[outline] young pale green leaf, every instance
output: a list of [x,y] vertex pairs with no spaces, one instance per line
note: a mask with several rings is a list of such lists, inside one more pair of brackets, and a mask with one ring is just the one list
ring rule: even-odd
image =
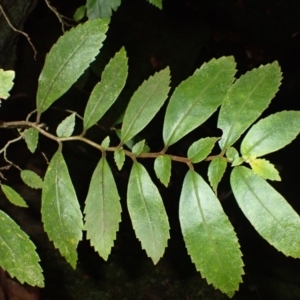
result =
[[40,176],[36,173],[30,170],[22,170],[20,173],[21,178],[25,184],[26,184],[30,187],[34,189],[42,189],[43,187],[43,181]]
[[213,59],[207,63],[204,63],[200,68],[195,71],[193,75],[181,83],[175,90],[171,98],[166,111],[165,119],[163,129],[163,139],[166,146],[172,145],[183,137],[206,121],[217,109],[222,102],[234,79],[235,71],[236,73],[234,58],[230,56],[231,57],[222,57],[218,59]]
[[162,9],[162,0],[148,0],[149,2],[155,6],[160,9]]
[[35,250],[36,248],[29,238],[27,234],[23,231],[20,228],[10,217],[0,210],[0,263],[1,267],[9,273],[11,277],[16,277],[20,283],[27,283],[33,286],[44,287],[44,279],[41,268],[39,264],[40,259]]
[[279,175],[279,173],[273,164],[271,164],[268,160],[262,159],[256,158],[258,159],[250,159],[247,161],[250,165],[254,173],[264,178],[265,179],[280,181],[281,181],[281,179]]
[[51,49],[46,57],[45,64],[39,78],[37,96],[37,110],[40,114],[46,110],[74,84],[84,71],[95,58],[99,51],[105,38],[105,34],[108,28],[108,22],[103,20],[97,19],[98,20],[88,21],[84,24],[80,24],[63,35]]
[[300,218],[297,214],[281,195],[261,177],[255,174],[252,170],[242,166],[240,166],[233,169],[230,180],[233,193],[237,201],[239,206],[245,215],[260,235],[278,250],[282,252],[287,256],[291,256],[295,258],[300,258]]
[[219,143],[221,149],[226,149],[237,141],[241,135],[261,114],[268,106],[278,90],[282,78],[280,68],[277,61],[276,62],[251,70],[237,80],[232,86],[228,92],[222,104],[219,115],[218,122],[218,126],[223,132],[222,138]]
[[72,134],[74,130],[75,124],[75,113],[72,113],[72,114],[64,119],[58,126],[56,132],[58,137],[70,137]]
[[125,153],[123,149],[119,149],[114,152],[114,160],[117,166],[118,170],[121,170],[124,164],[125,160]]
[[211,152],[215,144],[219,139],[220,138],[211,137],[207,137],[209,138],[202,138],[191,145],[188,150],[188,157],[191,161],[193,163],[198,163],[204,160]]
[[[9,186],[2,184],[1,183],[1,188],[7,199],[13,204],[17,206],[24,207],[28,207],[27,203],[25,201],[21,195],[12,188]],[[0,226],[1,228],[1,224]]]
[[82,238],[82,232],[83,226],[82,215],[77,198],[68,170],[66,163],[60,150],[58,150],[51,159],[45,175],[43,188],[42,191],[42,206],[41,210],[42,214],[42,220],[44,224],[44,228],[48,235],[49,239],[53,241],[55,246],[71,265],[75,269],[77,258],[77,252],[76,250],[78,243]]
[[169,183],[171,175],[171,165],[172,161],[170,156],[168,155],[159,155],[155,160],[154,164],[154,168],[156,175],[161,182],[163,184],[167,187]]
[[243,157],[238,157],[234,159],[232,163],[232,167],[240,165],[245,161]]
[[121,218],[121,207],[119,199],[120,199],[114,179],[113,175],[105,158],[101,158],[93,174],[85,203],[85,207],[84,211],[85,215],[85,229],[87,232],[87,239],[89,239],[91,244],[103,259],[107,260],[115,240]]
[[227,166],[227,161],[225,158],[221,157],[216,157],[210,162],[208,170],[208,176],[210,184],[212,187],[215,193],[217,193],[217,187],[223,176]]
[[251,127],[249,131],[243,140],[241,147],[241,152],[244,157],[259,157],[278,150],[284,147],[288,144],[292,142],[300,132],[300,111],[283,111],[269,116],[261,120]]
[[243,266],[242,255],[239,249],[239,244],[236,235],[232,226],[224,212],[220,203],[216,196],[208,185],[199,174],[191,170],[186,175],[184,181],[180,198],[179,211],[179,215],[181,227],[184,239],[188,252],[196,266],[196,269],[201,272],[202,277],[206,278],[208,283],[219,289],[224,293],[231,297],[238,288],[240,282],[242,282]]
[[108,136],[102,141],[101,146],[102,148],[107,149],[109,147],[110,143],[110,137]]
[[128,141],[132,138],[146,126],[152,119],[157,113],[165,101],[167,97],[168,93],[170,89],[169,85],[170,81],[170,72],[169,68],[165,68],[165,69],[159,72],[152,76],[142,84],[134,94],[131,99],[129,103],[125,112],[121,133],[121,140],[123,144]]
[[129,179],[127,194],[127,203],[130,216],[137,238],[141,241],[142,247],[146,252],[151,259],[155,265],[163,255],[169,238],[169,228],[168,218],[160,195],[157,188],[154,184],[145,168],[140,163],[136,162],[133,165]]
[[35,128],[30,128],[26,130],[25,130],[23,135],[24,137],[24,139],[27,145],[27,147],[30,151],[30,152],[34,153],[37,147],[38,141],[39,131]]
[[121,92],[125,84],[128,72],[128,61],[125,50],[123,47],[110,61],[102,73],[101,80],[94,88],[88,101],[84,114],[84,128],[87,129],[97,123],[107,111],[115,101]]
[[0,99],[6,99],[10,96],[9,92],[13,86],[13,80],[15,76],[15,72],[11,70],[5,71],[4,70],[0,68]]
[[141,154],[145,146],[145,140],[141,140],[132,147],[132,152],[133,154],[139,156],[137,155]]
[[73,16],[73,19],[77,22],[81,21],[85,16],[86,14],[86,7],[85,5],[81,5],[83,6],[78,7],[75,12]]
[[87,15],[90,20],[101,18],[101,19],[110,18],[112,14],[112,11],[116,11],[120,4],[121,4],[121,0],[87,0],[86,5],[87,11]]
[[229,147],[226,151],[226,157],[231,161],[233,161],[239,157],[239,154],[237,150],[233,147]]

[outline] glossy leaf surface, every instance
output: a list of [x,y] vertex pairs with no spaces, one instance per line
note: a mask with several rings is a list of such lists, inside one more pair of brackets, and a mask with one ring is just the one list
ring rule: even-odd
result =
[[20,228],[10,217],[0,210],[0,265],[5,270],[13,277],[17,278],[19,282],[28,284],[33,286],[44,287],[44,279],[41,268],[39,264],[40,259],[35,250],[36,248],[29,238],[27,234],[23,231]]
[[114,160],[117,166],[118,170],[121,170],[124,164],[125,160],[125,153],[123,149],[119,149],[121,150],[116,150],[114,153]]
[[87,0],[86,5],[87,11],[87,15],[90,20],[101,18],[101,19],[110,18],[112,14],[112,11],[116,11],[120,4],[121,4],[121,0]]
[[25,184],[26,184],[30,187],[34,189],[39,189],[43,188],[43,181],[40,176],[36,173],[30,170],[22,170],[20,173],[21,178]]
[[89,21],[74,28],[64,34],[51,49],[49,53],[47,54],[44,66],[39,78],[37,96],[37,109],[39,113],[43,112],[69,89],[83,73],[84,71],[95,58],[99,51],[105,38],[105,34],[108,28],[108,22],[98,19],[93,21]]
[[10,96],[9,92],[13,86],[14,85],[13,80],[15,76],[15,72],[11,70],[4,71],[4,70],[0,68],[0,99],[6,99]]
[[191,161],[193,163],[199,163],[199,162],[204,160],[211,152],[216,142],[220,138],[209,137],[207,138],[203,138],[195,142],[189,147],[188,152],[188,157]]
[[223,176],[226,169],[227,163],[226,159],[222,157],[219,157],[215,158],[210,162],[208,170],[208,177],[211,185],[215,193],[217,192],[217,187]]
[[69,175],[68,169],[63,157],[62,153],[58,150],[51,159],[45,175],[42,193],[42,206],[41,210],[42,214],[42,220],[44,224],[44,228],[48,235],[49,239],[53,241],[55,246],[71,265],[75,269],[77,258],[77,252],[76,250],[78,243],[82,238],[82,232],[83,226],[82,215],[74,188]]
[[[17,206],[24,207],[28,207],[27,203],[25,201],[21,195],[12,188],[9,186],[2,184],[1,183],[1,188],[7,199],[13,204]],[[0,226],[1,228],[1,223]]]
[[223,132],[222,138],[219,143],[221,149],[225,149],[234,144],[238,140],[241,135],[261,114],[268,106],[278,90],[282,78],[280,68],[277,62],[259,67],[248,72],[237,79],[228,92],[221,107],[218,122],[218,126]]
[[151,259],[155,265],[163,255],[169,238],[169,226],[168,219],[161,197],[157,188],[154,184],[145,168],[140,163],[135,162],[132,167],[129,179],[127,194],[127,203],[130,216],[137,238],[141,241],[142,247],[146,252]]
[[92,176],[88,193],[85,203],[85,207],[84,211],[85,215],[85,229],[87,232],[87,239],[89,239],[91,244],[103,259],[107,260],[116,237],[116,233],[118,230],[121,219],[121,210],[120,199],[112,172],[105,158],[101,158]]
[[134,94],[131,99],[129,103],[125,112],[121,133],[121,139],[122,143],[127,142],[143,129],[152,119],[157,113],[165,101],[167,97],[170,87],[169,88],[170,78],[170,72],[169,68],[165,68],[165,69],[155,74],[145,81],[142,84]]
[[185,243],[189,254],[196,268],[207,281],[210,284],[219,289],[224,293],[231,297],[238,288],[239,284],[242,280],[241,276],[243,273],[243,264],[236,235],[232,226],[224,212],[220,203],[216,196],[209,186],[200,175],[190,169],[185,177],[180,198],[179,215],[181,227]]
[[101,76],[101,80],[94,88],[91,94],[86,107],[84,114],[84,128],[87,129],[97,123],[107,111],[115,101],[121,92],[125,84],[128,72],[128,61],[125,50],[123,47],[110,61],[105,68]]
[[280,194],[261,177],[255,174],[252,170],[242,166],[240,166],[233,169],[230,180],[233,193],[237,201],[239,206],[245,215],[260,235],[278,250],[289,256],[296,258],[300,258],[300,218],[298,215]]
[[278,172],[273,164],[271,164],[268,160],[262,159],[256,158],[258,159],[250,159],[247,161],[250,165],[254,173],[264,178],[265,179],[280,181],[281,179]]
[[154,164],[154,168],[156,175],[161,182],[163,184],[167,187],[169,183],[171,175],[171,167],[172,161],[170,156],[168,155],[159,155],[155,160]]
[[58,137],[70,137],[72,134],[74,130],[75,124],[75,113],[72,113],[72,114],[64,119],[58,126],[56,132]]
[[300,111],[283,111],[269,116],[261,120],[250,128],[241,145],[241,152],[244,157],[259,157],[278,150],[284,147],[293,141],[300,132]]
[[36,128],[30,128],[26,130],[25,130],[23,135],[24,137],[24,139],[27,145],[27,148],[31,151],[29,152],[34,153],[37,147],[38,141],[39,132],[38,131]]
[[233,57],[222,57],[219,59],[213,59],[207,63],[204,63],[200,68],[195,71],[193,75],[181,83],[175,90],[171,98],[166,111],[165,119],[163,129],[163,139],[166,146],[172,145],[183,137],[206,121],[217,109],[222,102],[234,79],[235,69],[236,64],[235,63]]

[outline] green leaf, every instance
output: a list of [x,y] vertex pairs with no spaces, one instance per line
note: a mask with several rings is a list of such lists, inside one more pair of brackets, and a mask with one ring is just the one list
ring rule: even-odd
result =
[[0,99],[6,99],[10,96],[9,92],[13,86],[14,85],[13,80],[15,76],[15,72],[11,70],[5,71],[4,70],[0,68]]
[[160,195],[157,188],[154,184],[145,168],[140,163],[136,162],[133,165],[129,179],[127,194],[127,203],[130,216],[137,238],[141,241],[142,247],[146,252],[151,259],[155,265],[163,255],[169,238],[169,227],[168,218]]
[[81,21],[85,16],[86,14],[86,7],[85,5],[81,5],[83,6],[78,7],[75,12],[73,16],[73,19],[77,22]]
[[202,138],[191,145],[188,150],[188,157],[191,161],[193,163],[198,163],[204,160],[211,152],[215,144],[219,139],[220,138],[211,137],[207,137],[209,138]]
[[163,139],[166,146],[169,146],[173,144],[206,121],[217,109],[222,102],[234,79],[235,67],[234,57],[222,57],[218,59],[213,59],[207,63],[204,63],[201,68],[197,69],[193,75],[181,83],[175,90],[171,98],[167,108],[165,118],[163,130]]
[[0,263],[1,267],[9,273],[11,277],[16,277],[21,284],[25,282],[33,286],[44,287],[44,279],[41,268],[39,264],[40,259],[35,250],[36,248],[29,238],[27,234],[19,228],[19,227],[10,217],[0,210]]
[[243,158],[244,157],[238,157],[234,159],[232,163],[232,167],[237,166],[241,164],[245,161]]
[[229,147],[226,151],[226,157],[231,161],[233,161],[239,157],[239,154],[237,150],[233,147]]
[[155,6],[160,9],[162,9],[162,0],[148,0],[149,2]]
[[27,146],[27,147],[30,151],[30,152],[34,153],[37,147],[38,142],[39,132],[36,128],[30,128],[26,130],[25,130],[23,134],[25,142],[26,142]]
[[254,69],[241,76],[232,86],[225,98],[221,107],[218,120],[218,126],[223,132],[222,138],[219,143],[221,149],[225,149],[234,144],[238,140],[241,135],[261,114],[268,106],[278,90],[282,78],[280,68],[277,61],[274,63],[259,67],[258,69]]
[[87,8],[87,15],[90,20],[96,19],[99,18],[103,19],[104,18],[110,18],[112,14],[112,11],[116,11],[120,4],[121,4],[121,0],[87,0],[86,6]]
[[220,203],[216,196],[208,185],[199,174],[191,170],[189,170],[185,177],[180,198],[179,211],[179,215],[181,227],[184,239],[188,252],[196,266],[196,269],[201,272],[202,277],[206,278],[208,283],[219,289],[224,293],[231,297],[238,288],[240,282],[242,282],[243,266],[242,256],[236,235],[232,226],[224,212]]
[[280,181],[281,181],[281,179],[278,172],[273,164],[271,164],[268,160],[262,159],[257,159],[250,159],[247,161],[250,165],[254,173],[264,178],[265,179]]
[[58,126],[56,132],[58,137],[70,137],[72,134],[74,130],[75,124],[75,113],[72,113],[72,114],[64,119]]
[[159,110],[165,101],[167,97],[170,87],[169,88],[170,78],[170,72],[169,68],[165,68],[165,69],[159,72],[152,76],[142,84],[134,94],[131,99],[128,105],[124,116],[121,134],[121,139],[122,143],[126,142],[132,138],[139,132],[149,123]]
[[[9,186],[2,184],[1,183],[1,188],[7,199],[13,204],[17,206],[24,207],[28,207],[27,203],[25,201],[21,195],[12,188]],[[1,223],[0,226],[1,228]]]
[[108,22],[98,19],[93,21],[88,21],[84,24],[80,24],[63,35],[51,49],[46,57],[45,64],[39,78],[37,96],[37,110],[40,114],[46,110],[74,84],[84,71],[95,58],[99,51],[105,38],[105,34],[108,28]]
[[110,61],[105,68],[101,77],[101,81],[94,88],[88,101],[84,114],[84,128],[87,129],[97,123],[107,111],[115,101],[121,92],[125,84],[128,72],[128,61],[124,47],[110,60]]
[[300,131],[300,111],[283,111],[269,116],[261,120],[251,127],[249,131],[243,140],[241,147],[241,152],[244,157],[259,157],[278,150],[284,147],[290,143],[296,138]]
[[119,149],[114,152],[114,159],[117,166],[118,170],[121,170],[124,164],[125,160],[125,153],[123,149]]
[[42,220],[44,224],[44,228],[48,235],[49,239],[53,241],[55,246],[71,265],[75,269],[77,258],[77,254],[76,250],[78,243],[82,238],[82,232],[83,226],[82,215],[74,188],[70,178],[67,166],[60,150],[58,150],[51,159],[45,175],[42,193],[42,206],[41,210],[42,214]]
[[108,136],[102,141],[101,146],[102,148],[107,149],[109,147],[110,143],[110,137]]
[[20,173],[21,178],[25,184],[26,184],[30,187],[34,189],[42,189],[43,187],[43,181],[40,176],[36,173],[30,170],[22,170]]
[[154,164],[154,168],[156,175],[161,182],[163,184],[167,187],[169,183],[171,175],[171,165],[172,161],[170,156],[168,155],[159,155],[155,160]]
[[237,201],[239,206],[245,215],[260,235],[278,250],[282,252],[287,256],[291,256],[295,258],[300,258],[300,218],[298,215],[280,194],[261,177],[255,174],[252,170],[245,167],[240,166],[233,169],[230,180],[233,193]]
[[114,178],[109,166],[105,158],[101,158],[93,174],[85,204],[84,214],[85,212],[85,229],[87,232],[87,239],[90,239],[91,244],[103,259],[107,260],[116,237],[116,233],[118,230],[121,219],[121,209],[120,200]]
[[143,150],[145,146],[145,140],[141,140],[132,147],[132,153],[137,156],[142,153]]
[[227,161],[225,158],[221,157],[216,157],[210,162],[208,170],[208,175],[209,181],[215,193],[217,193],[217,187],[223,176],[227,166]]

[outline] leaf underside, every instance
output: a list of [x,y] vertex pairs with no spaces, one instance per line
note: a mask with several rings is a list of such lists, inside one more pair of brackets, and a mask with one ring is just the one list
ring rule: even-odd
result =
[[185,177],[180,198],[179,211],[179,215],[181,227],[185,243],[189,254],[197,269],[206,280],[210,284],[219,289],[230,297],[238,290],[239,284],[242,280],[241,276],[244,274],[243,269],[243,262],[241,258],[242,255],[239,248],[239,244],[233,228],[222,208],[219,201],[209,186],[200,175],[190,169]]
[[58,150],[51,159],[45,175],[43,188],[42,191],[42,206],[41,210],[42,214],[42,220],[44,224],[44,230],[47,232],[49,239],[53,241],[55,246],[71,265],[75,269],[77,258],[77,252],[76,250],[78,243],[82,238],[82,232],[83,226],[82,215],[74,188],[69,175],[68,169],[63,157],[62,153]]
[[168,218],[160,195],[157,188],[154,184],[145,168],[140,163],[135,162],[132,167],[129,179],[127,194],[127,204],[130,216],[137,238],[141,241],[142,247],[146,252],[151,259],[155,265],[163,255],[169,238],[169,228]]
[[260,235],[278,250],[282,252],[287,256],[291,256],[295,258],[300,258],[300,218],[298,215],[280,194],[261,177],[255,174],[251,169],[241,166],[233,168],[230,181],[233,193],[237,201],[239,206],[245,215]]
[[103,259],[107,260],[116,237],[116,233],[118,230],[121,219],[121,209],[120,200],[114,178],[109,166],[105,158],[101,158],[92,176],[88,193],[85,204],[85,229],[87,232],[87,239],[90,239],[91,244]]

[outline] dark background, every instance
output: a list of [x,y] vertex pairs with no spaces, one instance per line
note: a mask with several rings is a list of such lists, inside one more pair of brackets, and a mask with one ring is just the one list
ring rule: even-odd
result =
[[[254,68],[278,60],[284,76],[280,90],[263,116],[282,110],[299,110],[300,74],[300,3],[296,1],[279,1],[229,0],[223,1],[171,0],[163,1],[164,9],[160,11],[145,0],[123,0],[122,4],[112,17],[110,27],[100,55],[84,87],[81,81],[42,116],[52,131],[65,116],[64,108],[78,111],[81,115],[93,85],[98,81],[103,67],[114,54],[124,45],[129,58],[129,75],[127,84],[118,101],[101,122],[101,127],[93,128],[89,133],[89,137],[99,142],[109,133],[109,129],[139,85],[150,75],[168,65],[171,69],[173,89],[206,61],[223,56],[233,55],[237,63],[238,76]],[[41,291],[41,299],[228,299],[208,285],[195,270],[188,256],[181,236],[178,218],[178,203],[182,181],[187,167],[174,163],[170,186],[167,190],[153,178],[160,190],[169,216],[171,227],[171,237],[164,257],[155,267],[148,259],[134,235],[125,204],[126,186],[131,164],[128,160],[121,173],[112,166],[122,200],[123,211],[119,234],[108,262],[101,260],[86,241],[80,243],[78,269],[74,272],[51,246],[40,226],[39,203],[40,195],[29,191],[21,185],[18,172],[10,170],[5,173],[8,183],[23,191],[32,207],[27,211],[13,208],[1,201],[1,208],[14,215],[14,219],[29,233],[36,244],[41,257],[46,279],[46,288]],[[219,190],[223,206],[238,235],[245,265],[244,282],[233,299],[300,299],[300,260],[288,258],[278,252],[258,235],[239,209],[231,194],[227,173]],[[25,22],[24,27],[38,51],[37,60],[33,60],[33,52],[25,38],[20,36],[17,45],[15,66],[16,74],[15,85],[8,100],[1,105],[0,120],[22,120],[34,108],[38,77],[46,55],[61,33],[61,25],[55,16],[46,6],[44,2],[40,0]],[[284,149],[267,157],[280,171],[282,182],[271,184],[283,195],[296,211],[300,214],[299,139]],[[83,205],[91,174],[99,158],[99,153],[78,143],[64,145],[64,152],[79,199]],[[9,158],[24,168],[30,168],[44,174],[46,164],[40,152],[34,155],[29,153],[21,142],[9,150]],[[184,156],[189,145],[198,138],[205,136],[215,136],[220,132],[216,127],[217,113],[211,119],[171,148],[172,153]],[[148,142],[152,151],[161,150],[162,144],[161,132],[163,116],[163,110],[141,134]],[[70,17],[84,1],[54,1],[50,2],[63,15]],[[42,138],[39,147],[49,158],[55,152],[57,144]],[[1,148],[7,139],[16,138],[15,132],[1,129]],[[207,164],[196,171],[205,177]],[[143,161],[152,175],[152,162]]]

